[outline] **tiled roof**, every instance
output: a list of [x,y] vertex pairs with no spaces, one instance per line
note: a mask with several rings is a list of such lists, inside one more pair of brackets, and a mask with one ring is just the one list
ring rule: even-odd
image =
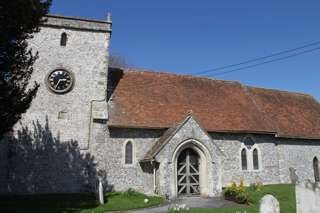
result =
[[255,102],[257,106],[263,113],[268,119],[276,130],[278,137],[293,138],[297,138],[320,139],[320,104],[310,95],[286,92],[282,91],[258,88],[248,87],[249,94]]
[[148,161],[152,159],[167,142],[169,138],[171,138],[176,131],[177,129],[177,127],[174,127],[167,129],[164,133],[151,148],[145,155],[143,161]]
[[191,76],[152,72],[138,71],[133,70],[125,71],[110,69],[108,98],[109,110],[109,120],[108,125],[113,127],[150,128],[169,128],[174,127],[185,118],[190,111],[196,116],[198,120],[205,129],[210,132],[233,132],[266,133],[275,134],[280,137],[320,139],[320,104],[310,96],[301,94],[249,87],[243,85],[237,82],[216,80]]

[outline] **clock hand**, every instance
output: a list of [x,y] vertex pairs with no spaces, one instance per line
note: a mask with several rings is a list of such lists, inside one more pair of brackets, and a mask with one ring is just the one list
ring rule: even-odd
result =
[[55,88],[56,90],[60,82],[63,82],[68,80],[66,79],[59,79],[57,84]]
[[59,79],[55,87],[56,90],[58,86],[61,80],[62,79]]

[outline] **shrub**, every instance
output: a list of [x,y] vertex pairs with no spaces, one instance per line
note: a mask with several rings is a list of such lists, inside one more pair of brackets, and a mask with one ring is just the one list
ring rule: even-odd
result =
[[263,187],[263,183],[261,182],[258,182],[250,184],[249,190],[250,189],[252,191],[258,192],[262,190]]
[[248,203],[248,197],[247,193],[246,188],[244,185],[244,184],[243,180],[241,180],[239,185],[237,185],[234,181],[231,185],[231,186],[225,188],[224,191],[224,196],[226,200],[229,200],[242,204]]

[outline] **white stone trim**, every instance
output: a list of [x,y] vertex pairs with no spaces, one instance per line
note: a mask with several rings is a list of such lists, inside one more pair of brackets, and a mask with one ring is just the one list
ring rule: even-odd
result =
[[[136,145],[133,139],[128,139],[124,141],[122,151],[122,165],[125,167],[134,167],[136,163]],[[131,164],[127,164],[125,163],[126,151],[126,147],[127,143],[128,143],[131,142],[132,146],[132,162]]]
[[177,189],[177,160],[180,154],[183,150],[187,148],[191,148],[197,152],[199,154],[200,158],[200,178],[199,176],[200,184],[200,191],[201,195],[206,196],[213,194],[211,190],[213,189],[213,185],[209,179],[209,165],[208,164],[212,163],[212,159],[210,154],[206,146],[200,142],[194,139],[188,139],[178,145],[175,150],[173,154],[172,161],[170,161],[174,163],[174,170],[173,172],[174,176],[174,180],[171,185],[171,191],[173,195],[173,197],[177,197],[178,194]]
[[[240,167],[239,167],[242,172],[250,171],[251,172],[260,172],[263,170],[262,163],[262,156],[261,151],[257,142],[255,138],[251,135],[246,135],[241,142],[239,153],[240,158],[239,163],[240,161]],[[243,170],[242,167],[242,163],[241,152],[243,149],[244,148],[246,149],[247,165],[247,170]],[[253,151],[255,148],[258,152],[258,163],[259,169],[254,169],[253,160]],[[248,138],[250,138],[254,143],[251,148],[249,150],[245,144],[245,140]]]

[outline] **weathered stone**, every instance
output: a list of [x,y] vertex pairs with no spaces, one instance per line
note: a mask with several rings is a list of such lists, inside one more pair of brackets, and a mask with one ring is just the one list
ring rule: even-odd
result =
[[278,201],[274,196],[270,195],[266,195],[260,200],[260,204],[259,213],[280,213],[280,206]]
[[57,28],[65,28],[81,30],[104,32],[110,33],[111,31],[111,25],[112,23],[108,20],[105,21],[99,20],[88,19],[80,17],[70,17],[58,15],[48,15],[47,18],[47,22],[43,24],[45,26]]
[[295,169],[291,167],[289,168],[290,174],[291,183],[296,184],[299,180],[299,179],[296,173],[296,169]]
[[[93,153],[89,152],[89,144],[97,137],[93,133],[92,122],[92,109],[103,115],[103,119],[107,118],[106,96],[108,60],[108,49],[111,32],[111,23],[107,22],[55,16],[49,16],[48,21],[39,33],[35,34],[33,39],[29,41],[30,48],[39,52],[39,58],[34,65],[34,72],[29,82],[37,81],[40,85],[37,95],[28,111],[22,117],[21,121],[14,128],[14,142],[9,145],[9,157],[7,165],[11,170],[4,175],[6,179],[0,183],[12,193],[56,193],[84,191],[90,181],[88,171],[84,162],[92,163]],[[47,74],[58,68],[63,68],[73,73],[75,77],[73,89],[65,94],[55,94],[47,88]],[[62,33],[67,33],[67,46],[60,46],[60,40]],[[96,134],[104,134],[106,127],[93,130]],[[5,173],[6,169],[1,167],[0,173]],[[104,105],[94,103],[104,100]],[[4,149],[0,149],[2,159]],[[104,80],[103,85],[97,83]],[[0,175],[0,180],[2,180],[3,175]],[[104,77],[100,74],[104,72]],[[77,146],[70,145],[72,143]]]
[[309,181],[307,182],[303,182],[296,184],[296,199],[297,213],[315,213],[319,212],[320,208],[320,184],[318,183],[313,183]]

